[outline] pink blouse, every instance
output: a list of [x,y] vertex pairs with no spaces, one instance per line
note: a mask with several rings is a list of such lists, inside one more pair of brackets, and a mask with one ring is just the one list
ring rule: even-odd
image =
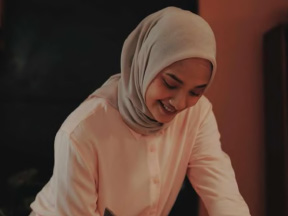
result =
[[118,111],[111,106],[105,99],[97,98],[92,98],[83,102],[65,121],[57,133],[55,140],[55,161],[53,175],[47,184],[37,195],[31,207],[36,214],[44,216],[103,216],[106,208],[117,216],[167,216],[173,206],[186,175],[206,206],[210,216],[250,216],[249,210],[239,191],[229,157],[221,150],[220,137],[210,101],[203,96],[195,106],[178,114],[168,128],[156,134],[146,136],[136,133],[124,123]]

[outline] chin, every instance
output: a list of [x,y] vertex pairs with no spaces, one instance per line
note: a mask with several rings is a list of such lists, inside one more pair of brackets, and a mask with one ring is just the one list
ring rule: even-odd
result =
[[166,123],[168,123],[172,121],[178,112],[172,113],[168,113],[170,112],[165,111],[160,103],[158,103],[156,107],[155,106],[152,114],[154,118],[157,122],[165,124]]

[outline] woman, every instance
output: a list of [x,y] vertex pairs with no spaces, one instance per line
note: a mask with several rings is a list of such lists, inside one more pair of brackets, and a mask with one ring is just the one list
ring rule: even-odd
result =
[[168,215],[175,201],[186,174],[192,185],[203,201],[210,216],[246,216],[250,215],[246,204],[239,192],[229,157],[221,150],[220,137],[210,102],[203,95],[215,75],[216,67],[215,54],[216,50],[214,34],[208,24],[199,16],[188,11],[173,7],[168,7],[150,15],[143,20],[126,39],[121,53],[121,73],[113,76],[82,103],[65,121],[57,133],[55,140],[55,161],[53,175],[31,205],[33,215],[82,216],[115,215],[121,216]]

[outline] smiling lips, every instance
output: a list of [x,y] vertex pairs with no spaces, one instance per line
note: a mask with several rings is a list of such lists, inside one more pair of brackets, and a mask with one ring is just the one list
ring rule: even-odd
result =
[[176,113],[176,109],[171,105],[168,103],[167,104],[165,103],[164,105],[163,101],[160,101],[160,103],[164,109],[164,110],[170,114],[172,114]]

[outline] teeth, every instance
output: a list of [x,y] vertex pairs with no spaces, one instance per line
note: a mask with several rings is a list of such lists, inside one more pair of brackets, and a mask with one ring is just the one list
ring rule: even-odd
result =
[[163,106],[166,110],[170,112],[174,112],[175,110],[170,108],[164,104],[163,105]]

